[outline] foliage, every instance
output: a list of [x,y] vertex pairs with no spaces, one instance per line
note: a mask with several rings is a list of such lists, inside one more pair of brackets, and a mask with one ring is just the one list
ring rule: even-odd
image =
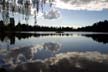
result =
[[91,26],[81,27],[83,28],[78,28],[77,31],[86,31],[99,32],[108,32],[108,21],[106,20],[104,21],[100,21],[96,23],[95,23]]

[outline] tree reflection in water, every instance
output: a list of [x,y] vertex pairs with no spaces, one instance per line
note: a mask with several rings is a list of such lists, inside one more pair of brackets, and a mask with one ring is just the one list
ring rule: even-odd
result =
[[86,35],[82,35],[84,36],[92,38],[94,41],[104,43],[104,44],[108,43],[108,34],[88,34]]
[[[15,44],[15,38],[18,38],[19,40],[28,38],[33,37],[47,36],[56,36],[54,35],[59,36],[74,36],[72,34],[66,33],[61,34],[53,33],[41,33],[43,34],[37,33],[0,33],[0,41],[4,42],[3,41],[6,39],[4,38],[8,38],[8,40],[10,44],[11,46],[11,44]],[[94,41],[104,43],[104,44],[108,43],[108,34],[81,34],[81,36],[89,37],[93,39]]]
[[4,42],[3,41],[6,39],[4,38],[8,38],[10,45],[15,44],[15,38],[17,38],[19,40],[28,38],[32,37],[36,37],[37,38],[43,36],[72,36],[72,34],[65,34],[51,33],[44,33],[44,32],[40,34],[41,33],[20,33],[16,32],[18,33],[0,33],[0,41]]

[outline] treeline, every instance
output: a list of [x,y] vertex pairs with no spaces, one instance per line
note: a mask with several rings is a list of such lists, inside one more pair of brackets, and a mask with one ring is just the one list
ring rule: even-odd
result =
[[107,20],[103,21],[98,21],[100,22],[95,23],[91,26],[88,26],[75,29],[72,27],[55,27],[41,26],[37,25],[33,26],[27,24],[23,24],[19,23],[16,25],[15,24],[14,18],[10,18],[10,23],[6,25],[4,23],[1,19],[0,24],[0,32],[9,31],[54,31],[58,32],[69,31],[85,31],[98,32],[108,32],[108,21]]
[[0,24],[0,32],[9,31],[14,31],[15,29],[15,23],[14,18],[10,18],[10,23],[6,25],[4,23],[1,19]]
[[18,31],[73,31],[75,30],[71,27],[55,27],[41,26],[37,25],[33,26],[25,24],[18,23],[15,28],[17,32]]
[[104,21],[100,21],[96,23],[95,23],[91,26],[81,27],[83,28],[78,28],[77,31],[85,31],[98,32],[108,32],[108,21],[106,20]]
[[10,23],[6,25],[4,23],[1,19],[0,24],[0,30],[1,32],[8,31],[59,31],[57,32],[62,31],[73,31],[75,30],[71,27],[53,27],[41,26],[37,25],[33,26],[27,24],[23,24],[19,23],[16,25],[15,24],[14,18],[10,18]]

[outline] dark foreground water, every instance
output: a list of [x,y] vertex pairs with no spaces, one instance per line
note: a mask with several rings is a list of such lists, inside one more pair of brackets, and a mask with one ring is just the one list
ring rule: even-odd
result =
[[62,33],[46,32],[28,33],[22,32],[24,33],[0,33],[0,72],[2,71],[11,72],[108,72],[108,33],[103,33],[85,32],[68,32]]

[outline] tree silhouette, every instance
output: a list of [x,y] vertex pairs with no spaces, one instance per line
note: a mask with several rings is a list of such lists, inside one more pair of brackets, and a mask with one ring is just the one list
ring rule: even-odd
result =
[[4,31],[5,29],[5,27],[3,21],[0,21],[0,32]]
[[99,32],[108,32],[108,21],[106,20],[102,21],[100,21],[96,23],[95,23],[91,26],[81,27],[83,28],[78,28],[77,31],[86,31]]
[[27,24],[21,24],[20,22],[16,25],[15,26],[15,22],[14,18],[10,18],[10,21],[8,25],[5,25],[3,21],[1,19],[0,24],[0,32],[9,31],[54,31],[58,33],[61,33],[65,31],[85,31],[98,32],[108,32],[108,21],[107,20],[98,22],[93,24],[92,26],[80,27],[82,28],[75,29],[72,27],[54,27],[42,26],[36,25],[32,26]]

